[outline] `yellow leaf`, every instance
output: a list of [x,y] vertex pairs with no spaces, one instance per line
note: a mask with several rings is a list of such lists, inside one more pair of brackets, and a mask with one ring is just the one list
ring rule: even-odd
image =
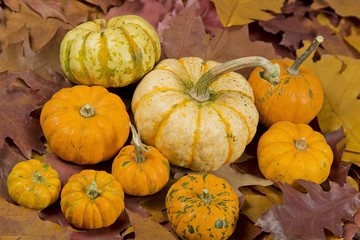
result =
[[345,41],[353,47],[360,53],[360,28],[355,28],[353,25],[351,28],[351,35],[347,37],[344,37]]
[[258,192],[246,191],[245,189],[249,190],[250,188],[241,188],[240,190],[245,196],[245,201],[241,209],[241,213],[247,216],[251,221],[256,222],[260,218],[262,213],[263,213],[269,209],[271,205],[278,205],[282,204],[282,192],[273,187],[253,186],[252,188]]
[[338,15],[346,17],[350,17],[351,16],[360,18],[360,10],[359,6],[360,4],[360,0],[347,0],[345,5],[345,3],[344,0],[324,0],[331,8],[335,10],[335,11]]
[[322,26],[326,26],[330,28],[333,32],[334,34],[338,34],[341,30],[341,29],[345,23],[345,18],[341,18],[341,19],[337,27],[336,27],[332,24],[327,16],[323,13],[319,13],[316,17],[319,22]]
[[7,239],[70,239],[71,235],[75,230],[70,227],[62,227],[56,224],[49,221],[43,221],[38,217],[38,212],[33,210],[11,204],[6,201],[2,198],[0,198],[0,235],[0,239],[6,238]]
[[235,25],[244,25],[251,22],[255,20],[270,20],[273,16],[265,11],[270,11],[276,13],[281,13],[281,8],[283,5],[284,0],[258,0],[254,1],[244,0],[211,0],[215,3],[216,10],[221,22],[224,26],[229,27]]
[[343,126],[346,137],[346,148],[342,160],[352,162],[360,166],[360,129],[359,125],[360,121],[360,83],[359,79],[360,73],[360,60],[357,60],[350,57],[329,55],[323,55],[321,59],[315,63],[309,60],[304,63],[318,76],[322,83],[325,95],[323,107],[317,117],[319,122],[320,128],[325,132],[331,132]]

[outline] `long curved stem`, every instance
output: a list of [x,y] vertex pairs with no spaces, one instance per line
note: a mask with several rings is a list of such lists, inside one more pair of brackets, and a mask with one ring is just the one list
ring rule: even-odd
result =
[[209,100],[209,88],[211,84],[221,76],[225,74],[242,68],[251,67],[260,67],[265,70],[261,73],[263,78],[275,85],[277,84],[279,80],[280,70],[279,65],[271,63],[268,59],[258,56],[250,56],[252,57],[247,57],[236,59],[226,62],[211,69],[201,76],[194,88],[190,90],[190,96],[197,101],[202,102]]

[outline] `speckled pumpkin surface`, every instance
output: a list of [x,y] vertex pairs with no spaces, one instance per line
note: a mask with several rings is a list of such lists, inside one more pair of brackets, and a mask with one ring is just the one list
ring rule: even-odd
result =
[[122,87],[128,85],[137,81],[154,67],[155,63],[159,60],[161,52],[161,48],[158,36],[154,28],[144,19],[138,16],[132,15],[116,16],[108,21],[103,19],[99,19],[81,24],[68,32],[61,43],[60,52],[60,60],[62,68],[69,79],[75,83],[89,85],[100,85],[106,87]]
[[167,194],[165,201],[169,221],[175,231],[181,239],[196,240],[205,240],[209,239],[220,240],[228,239],[235,229],[239,213],[239,204],[238,197],[232,188],[226,181],[211,174],[195,174],[182,177],[172,185]]
[[52,168],[48,163],[43,163],[36,159],[32,159],[20,162],[14,166],[7,179],[7,186],[10,197],[18,204],[25,207],[35,209],[42,209],[47,207],[52,204],[58,199],[61,187],[61,183],[57,171]]
[[177,60],[173,59],[166,59],[161,62],[149,73],[144,77],[135,90],[132,101],[132,108],[137,128],[141,133],[143,141],[148,145],[155,146],[174,165],[185,167],[198,171],[214,171],[224,164],[235,161],[243,152],[245,147],[252,139],[255,133],[258,122],[258,113],[254,104],[254,98],[251,86],[241,75],[233,72],[225,74],[210,85],[210,99],[201,103],[192,98],[189,93],[203,73],[220,64],[213,61],[206,62],[199,58],[189,57]]
[[293,76],[288,74],[286,69],[292,65],[294,61],[286,60],[271,60],[272,63],[279,63],[281,73],[278,84],[274,85],[262,78],[259,73],[263,70],[260,68],[256,68],[251,74],[248,80],[254,90],[255,104],[259,112],[260,117],[260,121],[264,126],[269,127],[276,122],[281,121],[289,121],[295,123],[308,123],[315,117],[322,107],[324,95],[321,83],[317,77],[310,69],[302,65],[298,68],[299,74]]

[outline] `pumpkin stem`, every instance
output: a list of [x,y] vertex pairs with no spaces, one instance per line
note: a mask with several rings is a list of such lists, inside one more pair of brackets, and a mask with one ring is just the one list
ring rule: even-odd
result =
[[97,185],[95,181],[96,180],[93,180],[87,191],[87,196],[91,199],[95,199],[98,195],[99,193],[97,189]]
[[46,179],[45,178],[40,172],[36,171],[34,171],[32,175],[32,180],[35,182],[39,184],[41,184],[45,183]]
[[81,107],[79,111],[80,115],[85,118],[87,118],[91,117],[95,115],[95,109],[89,104],[87,103]]
[[142,143],[140,136],[140,132],[138,133],[133,125],[132,125],[130,121],[129,124],[132,134],[132,138],[131,143],[134,147],[135,153],[135,159],[136,163],[142,163],[146,161],[145,157],[143,153],[143,151],[148,152],[150,152],[149,148],[143,144]]
[[299,140],[295,141],[294,146],[295,144],[296,149],[300,150],[301,151],[305,150],[307,149],[307,145],[306,140],[305,138],[300,138]]
[[286,70],[289,75],[295,76],[299,74],[298,68],[300,67],[300,66],[311,54],[319,45],[319,44],[323,42],[324,38],[324,37],[320,35],[318,36],[317,36],[311,44],[300,57],[296,59],[292,66],[287,68]]
[[195,86],[190,90],[190,96],[194,99],[199,102],[203,102],[208,100],[210,96],[209,92],[209,88],[211,84],[221,76],[225,74],[242,68],[251,67],[260,67],[265,70],[261,73],[262,77],[274,85],[278,83],[279,79],[280,71],[278,64],[274,64],[265,58],[258,56],[250,56],[252,57],[247,57],[235,59],[224,63],[213,68],[209,70],[204,74],[200,78],[197,82]]
[[106,29],[106,20],[102,19],[99,19],[95,21],[99,26],[100,30],[99,28],[99,31],[102,32]]
[[205,188],[201,191],[203,191],[201,195],[200,194],[200,199],[206,204],[212,201],[213,197],[214,196],[210,194],[208,190],[208,189]]

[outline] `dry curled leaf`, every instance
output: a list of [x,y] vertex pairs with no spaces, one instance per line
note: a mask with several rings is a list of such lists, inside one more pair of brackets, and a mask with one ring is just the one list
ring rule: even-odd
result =
[[242,25],[253,22],[255,20],[268,20],[273,17],[268,11],[275,13],[280,13],[283,5],[284,0],[271,0],[273,1],[263,0],[252,1],[244,0],[212,0],[215,4],[217,12],[220,18],[221,22],[224,26],[229,27],[235,25]]
[[263,231],[270,232],[274,235],[274,239],[295,239],[299,240],[306,239],[319,240],[325,238],[324,229],[328,229],[336,236],[342,236],[342,219],[353,220],[354,212],[360,207],[360,199],[359,192],[349,185],[346,184],[342,186],[334,182],[330,182],[330,191],[324,192],[319,185],[310,181],[301,180],[297,180],[308,192],[302,193],[294,189],[286,183],[284,184],[278,183],[283,193],[283,205],[272,205],[268,211],[266,211],[256,223]]
[[0,216],[1,236],[6,236],[10,239],[69,239],[75,230],[70,227],[62,227],[58,225],[48,221],[43,221],[38,217],[38,212],[33,210],[11,204],[7,202],[2,198],[0,198]]
[[360,81],[357,80],[360,73],[360,60],[347,57],[328,55],[324,55],[320,60],[315,63],[311,61],[307,61],[306,64],[319,78],[322,84],[325,95],[323,107],[317,117],[319,122],[320,127],[325,133],[334,131],[343,126],[346,137],[346,148],[342,159],[360,165],[360,128],[358,127],[360,120],[360,116],[357,112],[360,107],[359,92],[360,94]]

